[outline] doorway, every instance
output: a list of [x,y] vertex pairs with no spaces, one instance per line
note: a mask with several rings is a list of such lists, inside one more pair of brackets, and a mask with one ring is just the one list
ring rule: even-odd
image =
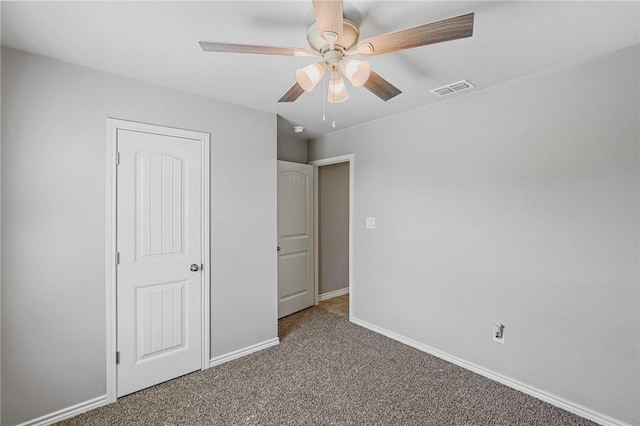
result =
[[353,232],[354,154],[312,161],[308,164],[315,166],[315,193],[316,203],[314,227],[316,242],[315,280],[317,297],[316,301],[323,309],[349,319],[353,318],[354,308]]
[[209,359],[209,163],[209,134],[113,119],[108,119],[107,248],[107,400],[112,403],[116,398],[196,370],[207,368]]

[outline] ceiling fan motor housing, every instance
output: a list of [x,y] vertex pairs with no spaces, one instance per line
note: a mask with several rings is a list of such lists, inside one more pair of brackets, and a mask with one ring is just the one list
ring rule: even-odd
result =
[[307,35],[307,39],[310,46],[313,50],[323,55],[327,51],[338,49],[344,52],[353,48],[357,44],[359,37],[359,29],[354,23],[346,19],[343,19],[343,33],[341,38],[334,43],[333,48],[335,49],[331,49],[331,43],[324,38],[318,31],[316,22],[314,23],[308,28]]
[[334,50],[329,50],[323,53],[323,58],[325,62],[326,63],[330,65],[336,66],[343,58],[344,56],[344,52],[340,49],[332,49]]

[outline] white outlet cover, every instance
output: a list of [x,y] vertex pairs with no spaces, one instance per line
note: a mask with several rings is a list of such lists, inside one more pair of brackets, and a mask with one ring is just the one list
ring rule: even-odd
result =
[[366,217],[366,229],[375,229],[376,227],[376,221],[375,217]]

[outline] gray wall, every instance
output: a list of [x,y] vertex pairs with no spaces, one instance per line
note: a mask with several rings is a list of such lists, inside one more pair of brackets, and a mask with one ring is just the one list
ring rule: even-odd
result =
[[208,132],[211,136],[211,254],[211,357],[277,337],[276,222],[276,115],[176,91],[8,49],[2,49],[2,399],[2,425],[9,425],[32,419],[105,394],[105,247],[106,117],[110,117]]
[[[594,59],[526,77],[310,141],[310,160],[351,153],[355,155],[355,205],[354,314],[357,318],[618,419],[639,425],[639,177],[639,49],[637,45]],[[491,342],[491,328],[496,321],[506,325],[506,345]],[[377,217],[376,230],[365,230],[365,216]]]
[[307,141],[284,135],[277,135],[277,159],[279,160],[300,163],[307,164]]
[[348,262],[349,248],[349,163],[339,163],[318,168],[318,199],[319,255],[319,293],[322,294],[342,289],[349,286],[349,266]]

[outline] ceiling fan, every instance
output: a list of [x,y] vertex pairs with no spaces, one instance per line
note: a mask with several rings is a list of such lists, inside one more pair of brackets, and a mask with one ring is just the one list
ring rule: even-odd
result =
[[295,73],[296,82],[277,102],[293,102],[305,92],[311,92],[327,72],[329,76],[327,102],[338,103],[346,101],[349,97],[342,75],[355,87],[364,87],[386,102],[402,92],[383,78],[371,70],[371,66],[368,62],[350,58],[357,54],[365,56],[377,55],[432,44],[469,37],[473,34],[474,13],[470,13],[446,19],[372,37],[359,41],[359,29],[354,23],[343,17],[343,0],[313,0],[315,22],[308,28],[307,39],[312,51],[299,48],[221,43],[200,41],[201,48],[205,51],[234,53],[263,54],[302,57],[321,57],[321,61],[297,69]]

